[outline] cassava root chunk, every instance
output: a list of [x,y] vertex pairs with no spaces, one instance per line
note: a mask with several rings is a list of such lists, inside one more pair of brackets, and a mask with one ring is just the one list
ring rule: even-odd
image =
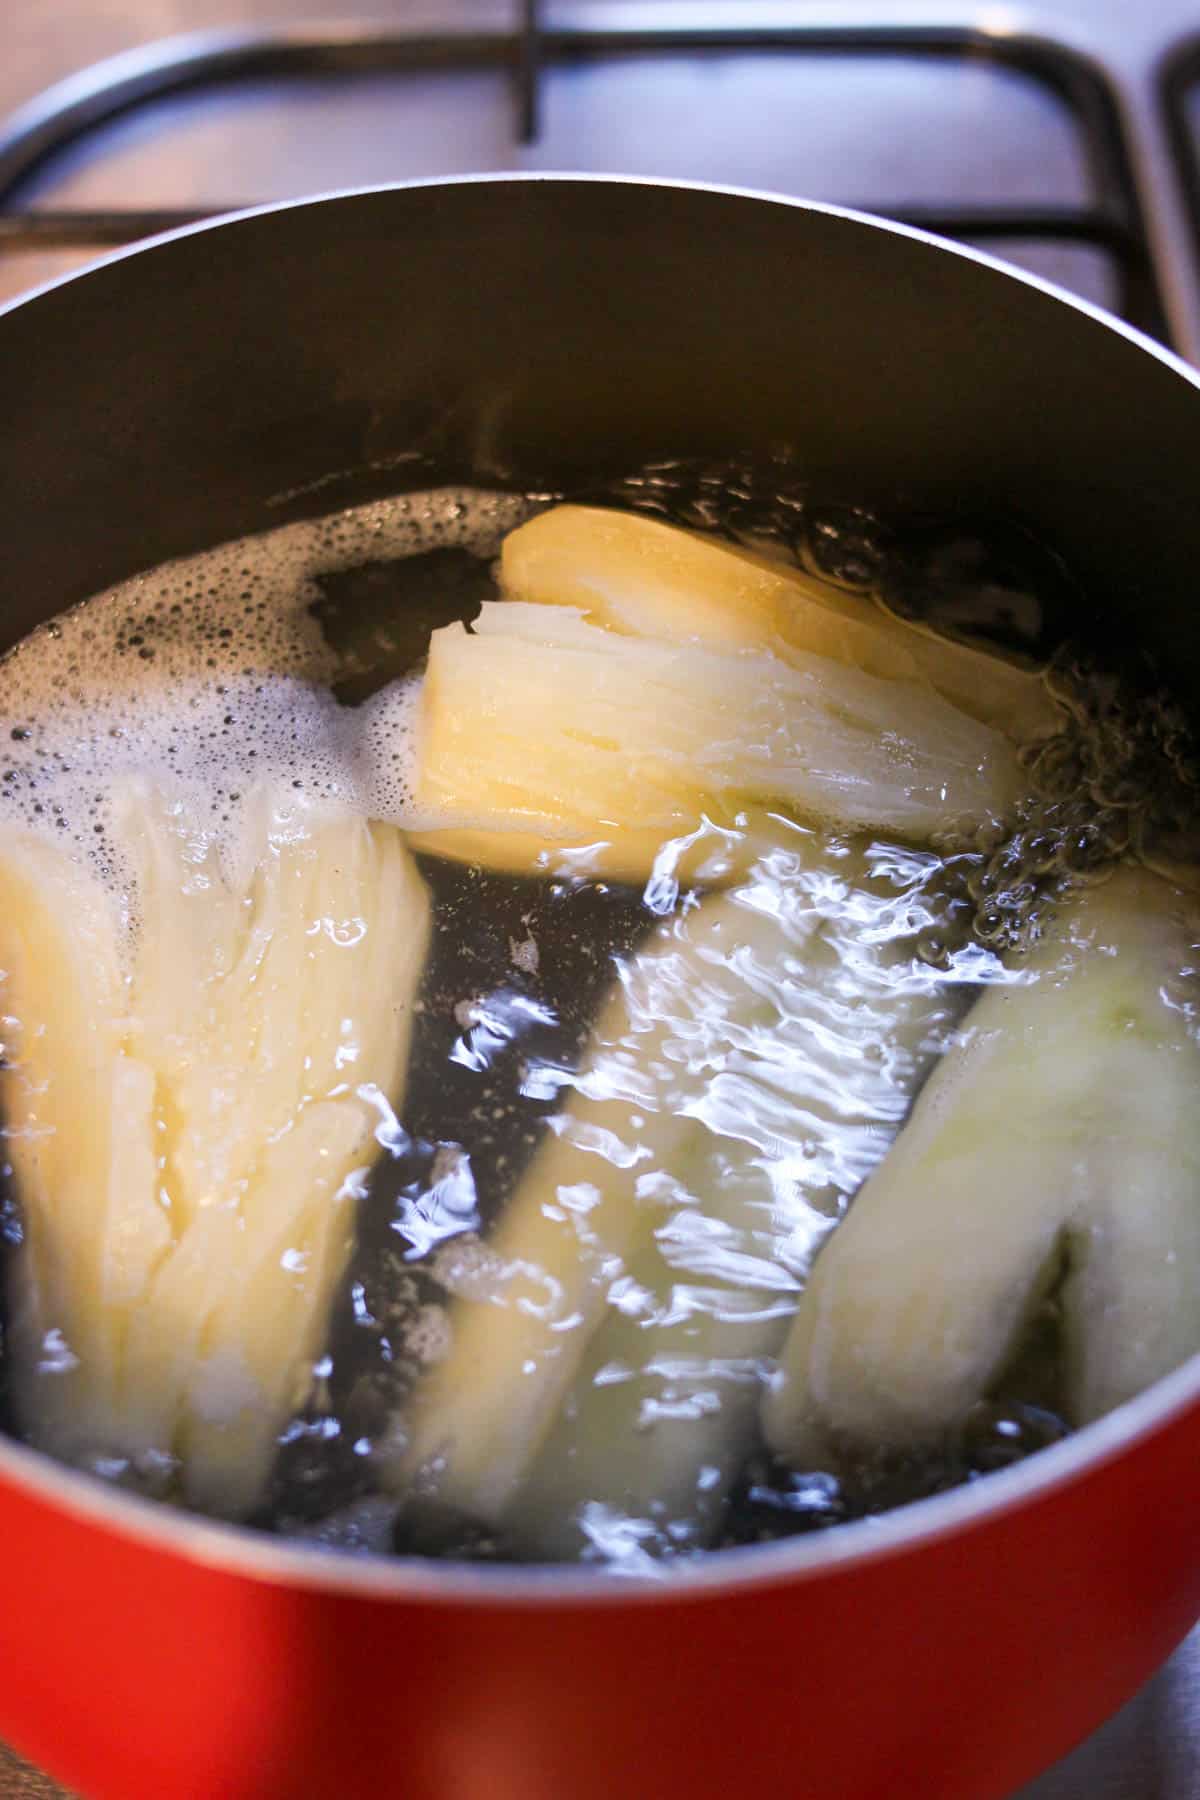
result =
[[815,1262],[763,1414],[772,1447],[798,1467],[818,1464],[833,1451],[918,1446],[957,1426],[1005,1364],[1046,1286],[1060,1280],[1070,1421],[1081,1425],[1128,1399],[1200,1348],[1200,1144],[1195,1093],[1200,1066],[1194,1019],[1173,988],[1200,935],[1194,902],[1153,874],[1127,866],[1068,904],[1014,982],[987,990],[921,1094],[911,1120]]
[[398,1102],[407,1062],[412,1006],[428,936],[428,897],[398,831],[357,821],[306,819],[296,803],[271,790],[252,797],[233,868],[224,867],[181,805],[137,779],[115,797],[115,839],[136,880],[139,915],[126,945],[113,901],[83,864],[20,830],[0,834],[0,966],[3,970],[6,1064],[0,1077],[7,1143],[25,1228],[11,1283],[16,1410],[33,1442],[77,1464],[174,1468],[183,1498],[207,1511],[241,1517],[259,1498],[286,1413],[303,1399],[351,1239],[357,1198],[374,1155],[372,1093]]
[[817,655],[797,653],[786,661],[766,650],[736,651],[624,635],[590,624],[570,608],[501,601],[485,605],[471,632],[455,624],[433,633],[418,725],[415,810],[446,824],[421,836],[422,847],[511,869],[556,868],[568,847],[592,847],[581,866],[634,882],[647,879],[664,841],[692,833],[703,817],[728,825],[747,805],[766,804],[842,828],[872,827],[918,842],[962,823],[971,828],[1008,815],[1022,786],[1014,747],[1000,732],[969,717],[918,680],[881,678]]
[[511,599],[576,607],[594,622],[620,632],[702,644],[713,650],[767,649],[786,659],[794,653],[817,655],[881,678],[924,680],[962,711],[1003,731],[1019,744],[1057,731],[1062,717],[1038,671],[900,619],[867,599],[847,593],[788,564],[714,537],[673,526],[639,513],[564,504],[543,512],[507,535],[502,546],[501,580]]
[[952,1024],[956,1001],[903,943],[884,948],[905,900],[869,871],[864,852],[779,824],[776,843],[745,882],[668,921],[623,967],[566,1105],[451,1307],[452,1348],[417,1388],[402,1476],[424,1499],[501,1528],[522,1554],[569,1559],[625,1530],[649,1549],[712,1541],[730,1484],[754,1435],[757,1400],[813,1250],[897,1129],[913,1087]]

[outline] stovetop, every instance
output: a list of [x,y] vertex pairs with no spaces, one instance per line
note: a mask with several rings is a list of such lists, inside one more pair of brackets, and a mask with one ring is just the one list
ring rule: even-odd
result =
[[[1039,0],[1032,5],[894,0],[390,0],[378,0],[368,29],[350,0],[7,0],[0,9],[0,303],[155,229],[240,205],[414,176],[510,169],[579,169],[722,181],[865,207],[980,244],[1113,310],[1200,362],[1200,9],[1193,0]],[[1200,1794],[1200,1629],[1131,1704],[1073,1755],[1013,1800],[1195,1800]],[[49,1800],[63,1792],[0,1747],[0,1800]]]
[[1189,7],[1177,0],[1133,8],[1126,0],[1043,0],[1037,7],[862,4],[800,0],[507,0],[417,0],[363,33],[342,6],[318,20],[280,0],[251,0],[250,16],[221,0],[185,21],[207,29],[163,45],[182,20],[168,0],[129,0],[128,14],[92,13],[78,0],[79,30],[63,29],[63,9],[12,0],[3,30],[17,49],[0,72],[0,108],[18,112],[0,150],[0,297],[52,276],[102,248],[206,211],[378,180],[487,169],[591,169],[728,181],[861,205],[981,243],[1120,312],[1188,353],[1200,353],[1200,295],[1188,202],[1194,99]]

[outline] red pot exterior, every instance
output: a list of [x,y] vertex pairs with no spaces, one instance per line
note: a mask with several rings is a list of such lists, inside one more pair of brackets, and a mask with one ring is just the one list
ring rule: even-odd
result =
[[1068,1749],[1140,1685],[1200,1612],[1196,1525],[1200,1499],[1200,1402],[1145,1441],[1057,1487],[967,1526],[864,1560],[730,1589],[631,1591],[628,1597],[527,1604],[394,1598],[293,1586],[214,1568],[92,1522],[70,1524],[58,1507],[9,1485],[0,1490],[0,1537],[22,1553],[10,1559],[0,1629],[0,1732],[93,1800],[318,1800],[392,1794],[412,1800],[607,1800],[617,1793],[697,1800],[736,1793],[752,1768],[755,1788],[816,1800],[887,1800],[918,1790],[924,1800],[995,1800]]

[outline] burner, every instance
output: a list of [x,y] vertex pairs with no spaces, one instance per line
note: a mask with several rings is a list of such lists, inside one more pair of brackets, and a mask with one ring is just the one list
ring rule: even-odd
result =
[[[107,148],[100,127],[134,111],[148,121],[166,96],[233,94],[255,87],[273,101],[314,83],[390,83],[385,118],[417,104],[414,134],[398,126],[384,150],[396,152],[375,180],[493,168],[591,168],[687,178],[720,179],[867,206],[923,228],[994,250],[1081,290],[1150,333],[1169,338],[1163,283],[1156,269],[1117,93],[1101,68],[1062,41],[976,26],[757,25],[739,22],[732,3],[727,24],[544,23],[537,0],[522,0],[520,24],[510,32],[400,33],[355,28],[198,35],[128,53],[60,84],[29,105],[0,137],[0,250],[90,249],[117,245],[277,194],[212,196],[202,206],[165,204],[145,210],[29,205],[30,190],[54,189],[56,172]],[[828,191],[828,171],[813,167],[813,132],[805,126],[816,64],[827,78],[834,62],[867,109],[885,95],[919,143],[932,89],[910,79],[936,65],[958,67],[972,84],[950,102],[925,162],[906,154],[918,192],[883,198]],[[1062,168],[1063,199],[1039,200],[1041,165],[1022,171],[980,153],[977,181],[962,179],[978,114],[1010,110],[1019,147],[1033,99]],[[957,168],[959,193],[937,190],[936,162]]]

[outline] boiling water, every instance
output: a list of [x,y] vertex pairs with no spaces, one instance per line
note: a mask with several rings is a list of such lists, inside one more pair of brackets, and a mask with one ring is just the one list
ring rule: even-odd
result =
[[[66,846],[104,879],[130,942],[140,929],[138,893],[112,825],[111,790],[132,771],[179,795],[227,864],[238,862],[246,797],[265,779],[287,785],[300,825],[348,812],[405,825],[422,824],[412,805],[413,674],[432,630],[494,596],[490,566],[502,537],[547,498],[439,488],[282,529],[144,575],[66,614],[19,645],[1,669],[0,816]],[[469,1292],[478,1251],[563,1102],[617,965],[687,916],[696,896],[643,892],[595,879],[517,879],[423,856],[434,905],[433,942],[418,1003],[407,1097],[359,1209],[357,1240],[306,1404],[286,1426],[258,1525],[343,1546],[476,1558],[537,1556],[537,1540],[396,1495],[411,1389],[447,1349],[449,1300]],[[591,495],[774,550],[877,603],[1053,660],[1048,678],[1062,704],[1062,730],[1027,756],[1028,795],[1010,829],[924,851],[823,835],[827,858],[865,858],[873,924],[951,997],[930,1026],[928,1052],[947,1042],[972,988],[1009,977],[1050,909],[1132,852],[1172,872],[1190,859],[1195,770],[1179,710],[1159,694],[1115,679],[1066,644],[1076,601],[1054,560],[1015,533],[964,527],[893,531],[858,509],[820,506],[779,472],[669,464]],[[994,1391],[935,1452],[788,1474],[753,1446],[704,1525],[707,1542],[741,1543],[842,1522],[996,1468],[1063,1435],[1053,1290]],[[778,1203],[772,1232],[757,1243],[780,1314],[787,1312],[816,1249],[882,1147],[848,1128],[828,1167],[812,1170],[802,1121],[766,1121],[767,1089],[742,1091],[742,1131],[759,1135]],[[624,1567],[697,1549],[698,1532],[606,1504],[578,1509],[566,1552]],[[787,1022],[803,1015],[803,969],[782,977],[772,1002],[782,1058],[803,1053]],[[812,877],[785,858],[759,877],[780,907],[817,905]],[[852,897],[824,884],[818,898],[833,942],[853,942]],[[666,1370],[641,1415],[710,1402]],[[723,1254],[719,1237],[705,1249],[704,1278],[737,1284],[744,1245]],[[771,1379],[771,1357],[741,1358],[732,1377],[756,1390]],[[19,1194],[8,1196],[0,1226],[12,1246],[22,1234]],[[578,1457],[568,1403],[557,1431],[559,1461]],[[723,1403],[731,1370],[713,1368],[706,1393]],[[667,1302],[699,1289],[695,1267]]]

